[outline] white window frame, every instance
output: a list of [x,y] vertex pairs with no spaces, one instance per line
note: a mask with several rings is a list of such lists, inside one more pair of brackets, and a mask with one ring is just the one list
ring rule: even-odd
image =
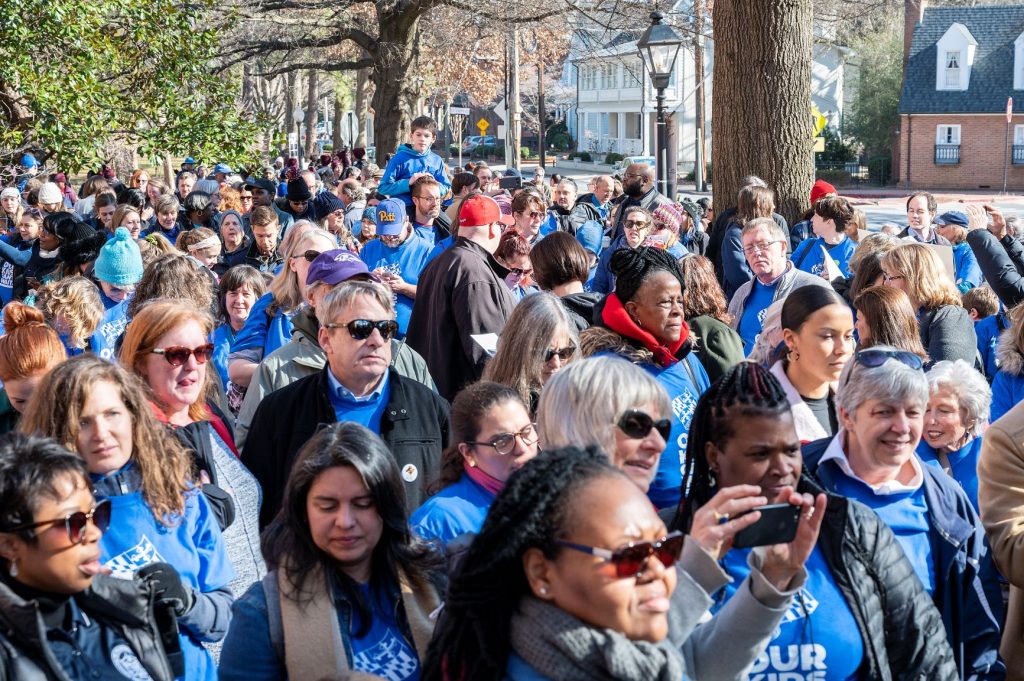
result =
[[944,65],[945,63],[944,83],[946,88],[953,89],[957,89],[960,87],[962,70],[962,50],[947,50],[945,54]]
[[936,145],[961,145],[961,124],[941,124],[936,127]]
[[1015,146],[1024,146],[1024,125],[1014,125],[1013,144]]

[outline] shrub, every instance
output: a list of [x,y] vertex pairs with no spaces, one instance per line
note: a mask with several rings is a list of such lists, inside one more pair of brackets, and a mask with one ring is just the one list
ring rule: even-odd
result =
[[520,147],[520,159],[527,159],[531,157],[532,153],[529,147]]
[[817,171],[817,177],[838,187],[847,186],[851,183],[851,173],[845,170],[833,169],[835,170],[823,170]]
[[610,152],[606,154],[604,161],[605,164],[612,165],[624,159],[624,155],[614,152]]

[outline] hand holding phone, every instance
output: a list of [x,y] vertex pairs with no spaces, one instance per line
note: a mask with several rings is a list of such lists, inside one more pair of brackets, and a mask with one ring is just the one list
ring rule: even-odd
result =
[[801,572],[816,543],[824,517],[827,500],[825,493],[819,494],[815,497],[809,494],[800,494],[791,490],[788,497],[789,504],[799,508],[798,525],[792,540],[788,542],[769,545],[765,550],[760,572],[779,590],[787,590],[794,577]]

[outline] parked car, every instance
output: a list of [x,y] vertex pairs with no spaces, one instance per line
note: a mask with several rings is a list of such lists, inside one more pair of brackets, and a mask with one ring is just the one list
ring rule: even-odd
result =
[[470,150],[472,156],[482,155],[481,150],[487,147],[495,147],[499,145],[498,137],[494,136],[482,136]]
[[653,156],[627,156],[616,163],[614,167],[613,173],[617,175],[621,175],[629,165],[636,164],[645,164],[653,167],[656,163],[656,158]]
[[467,152],[470,151],[478,145],[483,136],[479,135],[473,135],[465,138],[463,142],[462,147],[463,152]]

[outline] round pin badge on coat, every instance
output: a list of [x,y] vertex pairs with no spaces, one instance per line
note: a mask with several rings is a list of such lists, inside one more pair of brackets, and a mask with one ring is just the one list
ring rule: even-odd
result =
[[415,465],[411,464],[406,464],[402,469],[402,475],[403,479],[407,482],[411,482],[415,481],[418,477],[418,470]]

